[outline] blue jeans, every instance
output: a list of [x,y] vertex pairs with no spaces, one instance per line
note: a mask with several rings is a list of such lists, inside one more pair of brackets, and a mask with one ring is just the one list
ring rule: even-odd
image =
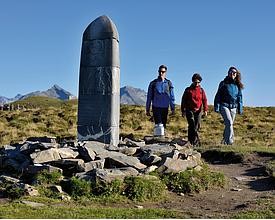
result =
[[220,112],[223,118],[225,127],[224,130],[223,136],[223,140],[224,144],[229,144],[229,145],[233,144],[234,140],[234,135],[233,124],[235,119],[236,113],[236,108],[232,108],[232,109],[226,107],[222,105],[221,104]]

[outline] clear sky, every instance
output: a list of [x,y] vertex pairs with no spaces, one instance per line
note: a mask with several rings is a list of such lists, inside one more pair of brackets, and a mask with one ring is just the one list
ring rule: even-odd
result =
[[127,85],[146,90],[150,81],[156,77],[158,66],[164,64],[168,66],[167,76],[173,83],[175,88],[176,102],[180,103],[181,97],[184,90],[191,82],[192,73],[199,72],[203,78],[202,85],[206,92],[211,105],[219,83],[225,77],[230,66],[235,66],[241,71],[244,85],[243,95],[245,106],[275,106],[275,72],[274,68],[275,58],[275,0],[133,0],[0,0],[0,72],[1,76],[0,95],[10,98],[19,93],[24,94],[39,90],[45,90],[56,84],[78,96],[78,87],[80,55],[83,31],[93,20],[102,15],[108,15],[116,25],[119,33],[120,43],[121,77],[121,87]]

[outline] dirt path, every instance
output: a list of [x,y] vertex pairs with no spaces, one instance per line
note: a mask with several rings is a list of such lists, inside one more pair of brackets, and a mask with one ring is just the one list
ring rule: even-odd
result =
[[274,182],[265,172],[263,164],[272,159],[269,157],[258,157],[254,156],[248,159],[245,163],[229,164],[209,164],[212,170],[223,172],[228,179],[228,185],[223,189],[210,190],[199,194],[187,195],[183,195],[181,196],[174,193],[169,193],[169,200],[158,204],[149,204],[144,206],[144,208],[162,208],[178,210],[188,214],[192,218],[229,218],[238,212],[252,210],[263,210],[272,204],[275,208],[275,186]]

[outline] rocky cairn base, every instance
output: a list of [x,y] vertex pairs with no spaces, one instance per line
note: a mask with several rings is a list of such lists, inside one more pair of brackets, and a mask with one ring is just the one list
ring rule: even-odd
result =
[[145,137],[143,141],[137,141],[127,138],[121,139],[118,147],[108,145],[95,141],[89,141],[79,142],[71,140],[57,142],[55,137],[43,137],[37,138],[33,137],[28,139],[24,142],[11,145],[5,145],[0,148],[0,182],[12,182],[18,185],[24,189],[27,195],[37,195],[37,190],[30,184],[30,180],[37,174],[43,170],[50,172],[58,171],[66,178],[76,177],[90,181],[94,181],[98,180],[106,182],[110,182],[116,179],[123,179],[127,176],[143,176],[155,171],[161,173],[178,173],[184,171],[188,168],[200,168],[201,160],[201,154],[194,150],[187,141],[180,139],[169,140],[168,138]]

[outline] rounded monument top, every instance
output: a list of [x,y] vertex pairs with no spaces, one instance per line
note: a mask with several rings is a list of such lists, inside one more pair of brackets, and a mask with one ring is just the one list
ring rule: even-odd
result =
[[89,24],[85,31],[84,32],[83,36],[83,40],[87,40],[104,39],[108,39],[112,38],[117,40],[118,41],[119,41],[119,37],[117,29],[115,25],[111,19],[108,16],[104,15],[99,17]]

